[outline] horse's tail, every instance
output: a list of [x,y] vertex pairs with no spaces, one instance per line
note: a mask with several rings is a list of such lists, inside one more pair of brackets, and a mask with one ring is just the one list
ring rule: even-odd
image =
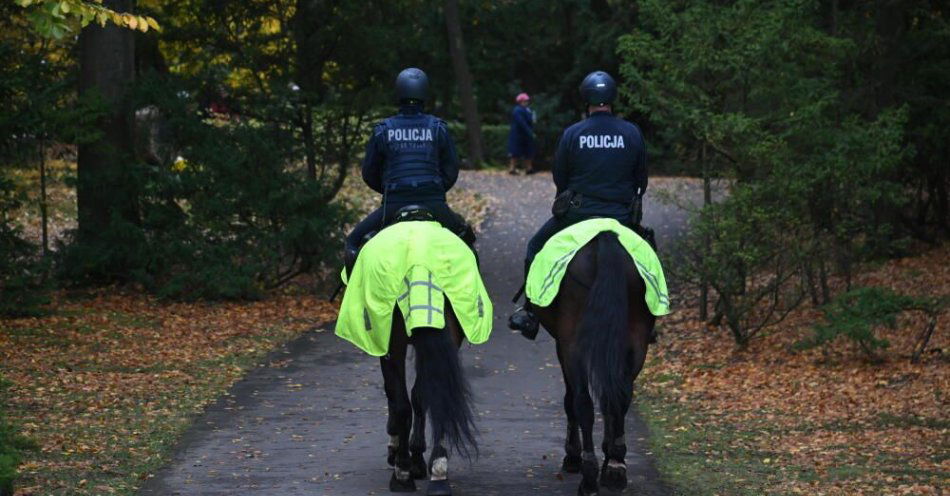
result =
[[596,236],[597,246],[596,276],[589,292],[588,299],[578,332],[578,348],[582,368],[586,373],[596,399],[600,400],[602,410],[609,413],[619,412],[623,405],[628,404],[632,395],[632,384],[627,380],[629,366],[627,359],[630,348],[628,334],[628,291],[625,266],[630,262],[630,257],[613,232],[602,232]]
[[473,452],[477,455],[478,450],[477,446],[470,388],[462,369],[457,348],[451,339],[449,329],[419,328],[412,333],[415,352],[416,382],[421,385],[422,399],[428,410],[432,429],[432,440],[443,439],[445,448],[454,448],[460,455],[470,458]]

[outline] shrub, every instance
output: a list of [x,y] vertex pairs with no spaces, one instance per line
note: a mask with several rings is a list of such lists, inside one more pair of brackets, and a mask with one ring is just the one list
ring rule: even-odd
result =
[[[28,439],[16,434],[12,425],[6,421],[3,411],[0,409],[0,496],[13,496],[13,482],[17,474],[16,469],[23,452],[27,450],[36,449],[35,443]],[[0,375],[0,397],[1,399],[8,384]]]
[[[490,163],[507,163],[508,159],[508,150],[507,145],[509,126],[498,124],[482,124],[482,130],[483,152],[484,159]],[[467,142],[466,127],[464,123],[454,121],[446,123],[455,143],[460,160],[466,160],[468,151]]]
[[63,253],[62,273],[71,280],[82,282],[122,281],[139,283],[161,296],[183,299],[221,299],[254,298],[327,260],[334,259],[342,243],[342,228],[350,213],[341,205],[331,202],[335,187],[327,181],[308,177],[298,136],[273,115],[287,110],[280,106],[255,108],[259,115],[224,118],[209,116],[195,106],[187,81],[163,77],[144,80],[135,92],[135,108],[150,108],[162,125],[163,148],[177,150],[170,162],[148,163],[133,160],[123,171],[124,177],[112,179],[130,184],[136,200],[137,220],[114,214],[107,233],[102,233],[94,243],[75,241]]
[[734,187],[729,197],[700,211],[676,255],[678,259],[668,266],[677,279],[696,285],[705,280],[714,289],[718,299],[716,321],[723,319],[736,343],[743,347],[762,330],[783,320],[802,300],[804,294],[798,278],[801,264],[808,254],[799,248],[806,227],[793,213],[775,206],[770,199],[781,197],[771,184],[745,184]]
[[0,316],[11,317],[33,316],[42,312],[40,306],[48,302],[47,286],[43,276],[43,265],[37,258],[37,247],[22,239],[20,231],[11,216],[21,205],[12,183],[0,175]]
[[[796,348],[803,349],[829,345],[841,336],[856,344],[869,359],[875,360],[879,359],[878,352],[890,346],[889,340],[876,337],[874,329],[881,326],[895,327],[897,316],[906,311],[922,311],[934,318],[937,308],[937,302],[903,295],[886,288],[874,287],[861,287],[842,294],[823,308],[825,322],[815,325],[813,336],[796,344]],[[930,338],[925,330],[926,338]]]

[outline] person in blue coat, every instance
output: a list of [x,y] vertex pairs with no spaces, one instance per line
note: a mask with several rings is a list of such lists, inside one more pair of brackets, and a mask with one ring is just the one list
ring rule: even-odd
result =
[[530,98],[527,93],[519,93],[516,98],[516,106],[512,109],[510,128],[508,139],[508,151],[510,159],[509,173],[516,174],[521,170],[529,174],[534,172],[532,162],[535,151],[535,137],[533,129],[534,116],[529,108]]
[[474,242],[474,235],[466,221],[446,204],[446,193],[455,184],[459,174],[459,163],[454,142],[444,121],[422,111],[428,92],[428,78],[422,70],[408,67],[397,76],[395,87],[400,110],[397,114],[376,124],[367,146],[362,166],[362,178],[369,187],[382,195],[382,205],[360,222],[346,238],[344,260],[348,273],[352,270],[360,247],[370,233],[381,229],[393,221],[396,213],[403,207],[414,205],[425,207],[438,222],[461,237],[470,245]]
[[[587,105],[587,118],[572,125],[564,131],[558,144],[553,169],[553,178],[557,191],[553,217],[546,222],[528,243],[525,265],[525,277],[533,259],[551,237],[563,228],[590,218],[613,218],[638,232],[644,232],[639,223],[641,200],[648,184],[645,142],[638,126],[613,115],[611,105],[617,94],[616,83],[607,72],[597,71],[588,75],[581,84],[580,91]],[[527,339],[535,339],[539,323],[528,302],[509,318],[509,328],[520,330]]]

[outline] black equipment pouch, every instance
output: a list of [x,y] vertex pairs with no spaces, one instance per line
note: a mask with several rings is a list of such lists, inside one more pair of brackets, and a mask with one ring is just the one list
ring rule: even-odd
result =
[[571,208],[579,206],[579,200],[575,201],[577,194],[574,190],[567,189],[555,197],[552,207],[552,214],[555,218],[560,219],[568,213]]
[[632,201],[630,206],[630,210],[631,214],[630,221],[631,225],[637,226],[641,224],[643,215],[642,195],[636,195]]

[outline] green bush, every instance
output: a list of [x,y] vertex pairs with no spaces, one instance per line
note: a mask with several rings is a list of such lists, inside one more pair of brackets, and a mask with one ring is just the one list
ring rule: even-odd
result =
[[[13,482],[17,474],[16,469],[25,450],[37,449],[34,442],[17,434],[12,425],[7,422],[4,416],[4,412],[0,409],[0,496],[13,496]],[[0,397],[1,399],[8,384],[0,375]]]
[[153,105],[161,117],[162,134],[169,138],[161,145],[177,150],[182,159],[156,165],[133,161],[122,170],[125,177],[111,179],[131,186],[137,205],[137,221],[127,221],[125,216],[114,215],[107,232],[101,233],[93,243],[76,240],[63,251],[62,272],[69,279],[81,282],[123,281],[139,283],[157,294],[178,299],[252,299],[323,262],[336,259],[349,212],[332,201],[332,186],[307,178],[298,137],[280,121],[281,105],[256,107],[257,118],[212,119],[197,108],[189,94],[198,94],[186,81],[163,77],[142,80],[135,94],[135,109]]
[[887,288],[873,287],[860,287],[840,295],[823,308],[825,322],[814,326],[814,335],[795,344],[797,349],[804,349],[829,345],[841,336],[856,344],[869,359],[877,359],[879,351],[889,348],[890,344],[888,340],[876,337],[874,329],[880,326],[895,327],[897,316],[903,312],[911,310],[918,310],[930,313],[934,311],[934,302],[899,294]]
[[[507,142],[509,129],[509,125],[491,124],[482,124],[483,155],[486,162],[507,164],[508,158]],[[467,159],[468,150],[467,143],[466,127],[464,123],[454,121],[446,123],[455,143],[460,160]]]
[[37,259],[38,253],[37,247],[22,239],[20,231],[11,216],[21,205],[13,183],[0,175],[0,317],[15,317],[32,316],[41,313],[41,306],[48,303],[48,289],[44,280],[42,263]]

